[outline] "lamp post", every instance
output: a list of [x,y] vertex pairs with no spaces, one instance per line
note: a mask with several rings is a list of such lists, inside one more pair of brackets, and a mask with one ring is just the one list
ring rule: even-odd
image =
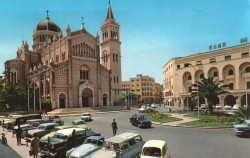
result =
[[[247,89],[247,79],[245,79],[246,83],[245,87],[246,91],[246,109],[248,106],[248,98],[247,94],[248,96]],[[242,73],[243,72],[241,71],[246,70],[246,68],[250,67],[249,65],[247,66],[245,66],[240,72],[241,75]],[[238,100],[239,98],[239,89],[240,87],[238,89]],[[237,85],[239,86],[241,85]]]
[[[198,118],[199,116],[199,91],[198,82],[196,82],[197,86],[196,84],[197,88],[197,101],[198,107],[197,105],[198,111]],[[196,70],[194,66],[190,63],[189,62],[190,67],[191,65],[194,70],[195,70],[194,75],[194,80],[195,78],[195,74]]]

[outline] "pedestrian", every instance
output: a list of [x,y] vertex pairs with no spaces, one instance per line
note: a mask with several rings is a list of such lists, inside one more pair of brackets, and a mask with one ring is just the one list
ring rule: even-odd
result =
[[2,133],[2,143],[7,145],[7,138],[6,138],[4,133]]
[[33,139],[32,137],[30,148],[33,154],[33,156],[34,158],[38,158],[39,147],[39,143],[40,141],[36,133],[33,135]]
[[118,130],[117,124],[114,118],[113,121],[111,125],[112,127],[114,137],[116,134],[117,128]]
[[21,139],[23,134],[23,130],[19,127],[21,126],[19,124],[18,127],[15,132],[16,132],[17,145],[21,145]]
[[76,133],[75,128],[72,132],[71,136],[70,134],[69,137],[67,139],[67,145],[68,149],[66,150],[68,150],[76,146]]

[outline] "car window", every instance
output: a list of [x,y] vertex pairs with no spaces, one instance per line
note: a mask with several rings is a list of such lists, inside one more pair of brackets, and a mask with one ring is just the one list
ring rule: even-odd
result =
[[161,149],[160,148],[150,147],[144,147],[143,150],[143,155],[148,156],[162,157],[161,156]]
[[55,138],[62,139],[66,140],[67,138],[67,136],[59,133],[56,133],[53,137]]
[[103,147],[109,150],[115,151],[120,149],[119,144],[118,143],[106,142],[105,143],[105,147]]
[[49,130],[53,129],[55,127],[52,125],[49,126],[48,125],[46,129]]
[[128,141],[129,145],[132,146],[135,144],[136,144],[136,143],[135,139],[132,139]]
[[141,136],[136,136],[134,139],[136,143],[143,141],[142,140]]
[[37,129],[44,130],[46,127],[47,126],[39,125],[37,128]]
[[125,143],[121,145],[121,150],[125,150],[130,146],[126,143]]

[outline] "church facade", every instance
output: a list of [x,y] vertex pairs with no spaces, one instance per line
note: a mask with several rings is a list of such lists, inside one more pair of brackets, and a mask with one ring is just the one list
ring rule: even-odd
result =
[[52,109],[63,108],[84,107],[113,106],[121,92],[121,66],[120,31],[119,33],[120,25],[115,21],[110,3],[108,5],[107,14],[103,24],[101,26],[101,38],[98,34],[94,35],[90,34],[85,28],[83,22],[80,30],[72,31],[68,23],[65,36],[63,36],[60,27],[52,21],[47,13],[46,19],[39,22],[34,29],[33,34],[33,41],[32,48],[30,51],[28,43],[23,41],[21,47],[17,49],[17,54],[16,58],[5,62],[5,68],[6,82],[14,84],[21,81],[26,81],[29,85],[33,84],[39,91],[39,97],[50,101],[52,105]]

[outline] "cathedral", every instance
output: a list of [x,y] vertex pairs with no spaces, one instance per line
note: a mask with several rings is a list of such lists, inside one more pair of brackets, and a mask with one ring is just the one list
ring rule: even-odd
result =
[[17,49],[16,58],[5,62],[5,73],[7,83],[12,83],[14,84],[21,81],[25,81],[30,85],[34,85],[39,91],[39,97],[50,101],[52,105],[52,109],[82,107],[113,106],[121,92],[121,52],[120,48],[121,44],[120,39],[120,34],[119,30],[120,26],[116,21],[112,12],[111,6],[109,2],[107,10],[107,14],[103,23],[101,26],[101,38],[98,33],[95,35],[90,34],[86,29],[83,22],[80,30],[72,31],[68,23],[64,37],[62,31],[58,25],[52,21],[47,12],[47,17],[36,25],[33,31],[32,39],[32,49],[30,49],[27,42],[23,41],[20,48]]

